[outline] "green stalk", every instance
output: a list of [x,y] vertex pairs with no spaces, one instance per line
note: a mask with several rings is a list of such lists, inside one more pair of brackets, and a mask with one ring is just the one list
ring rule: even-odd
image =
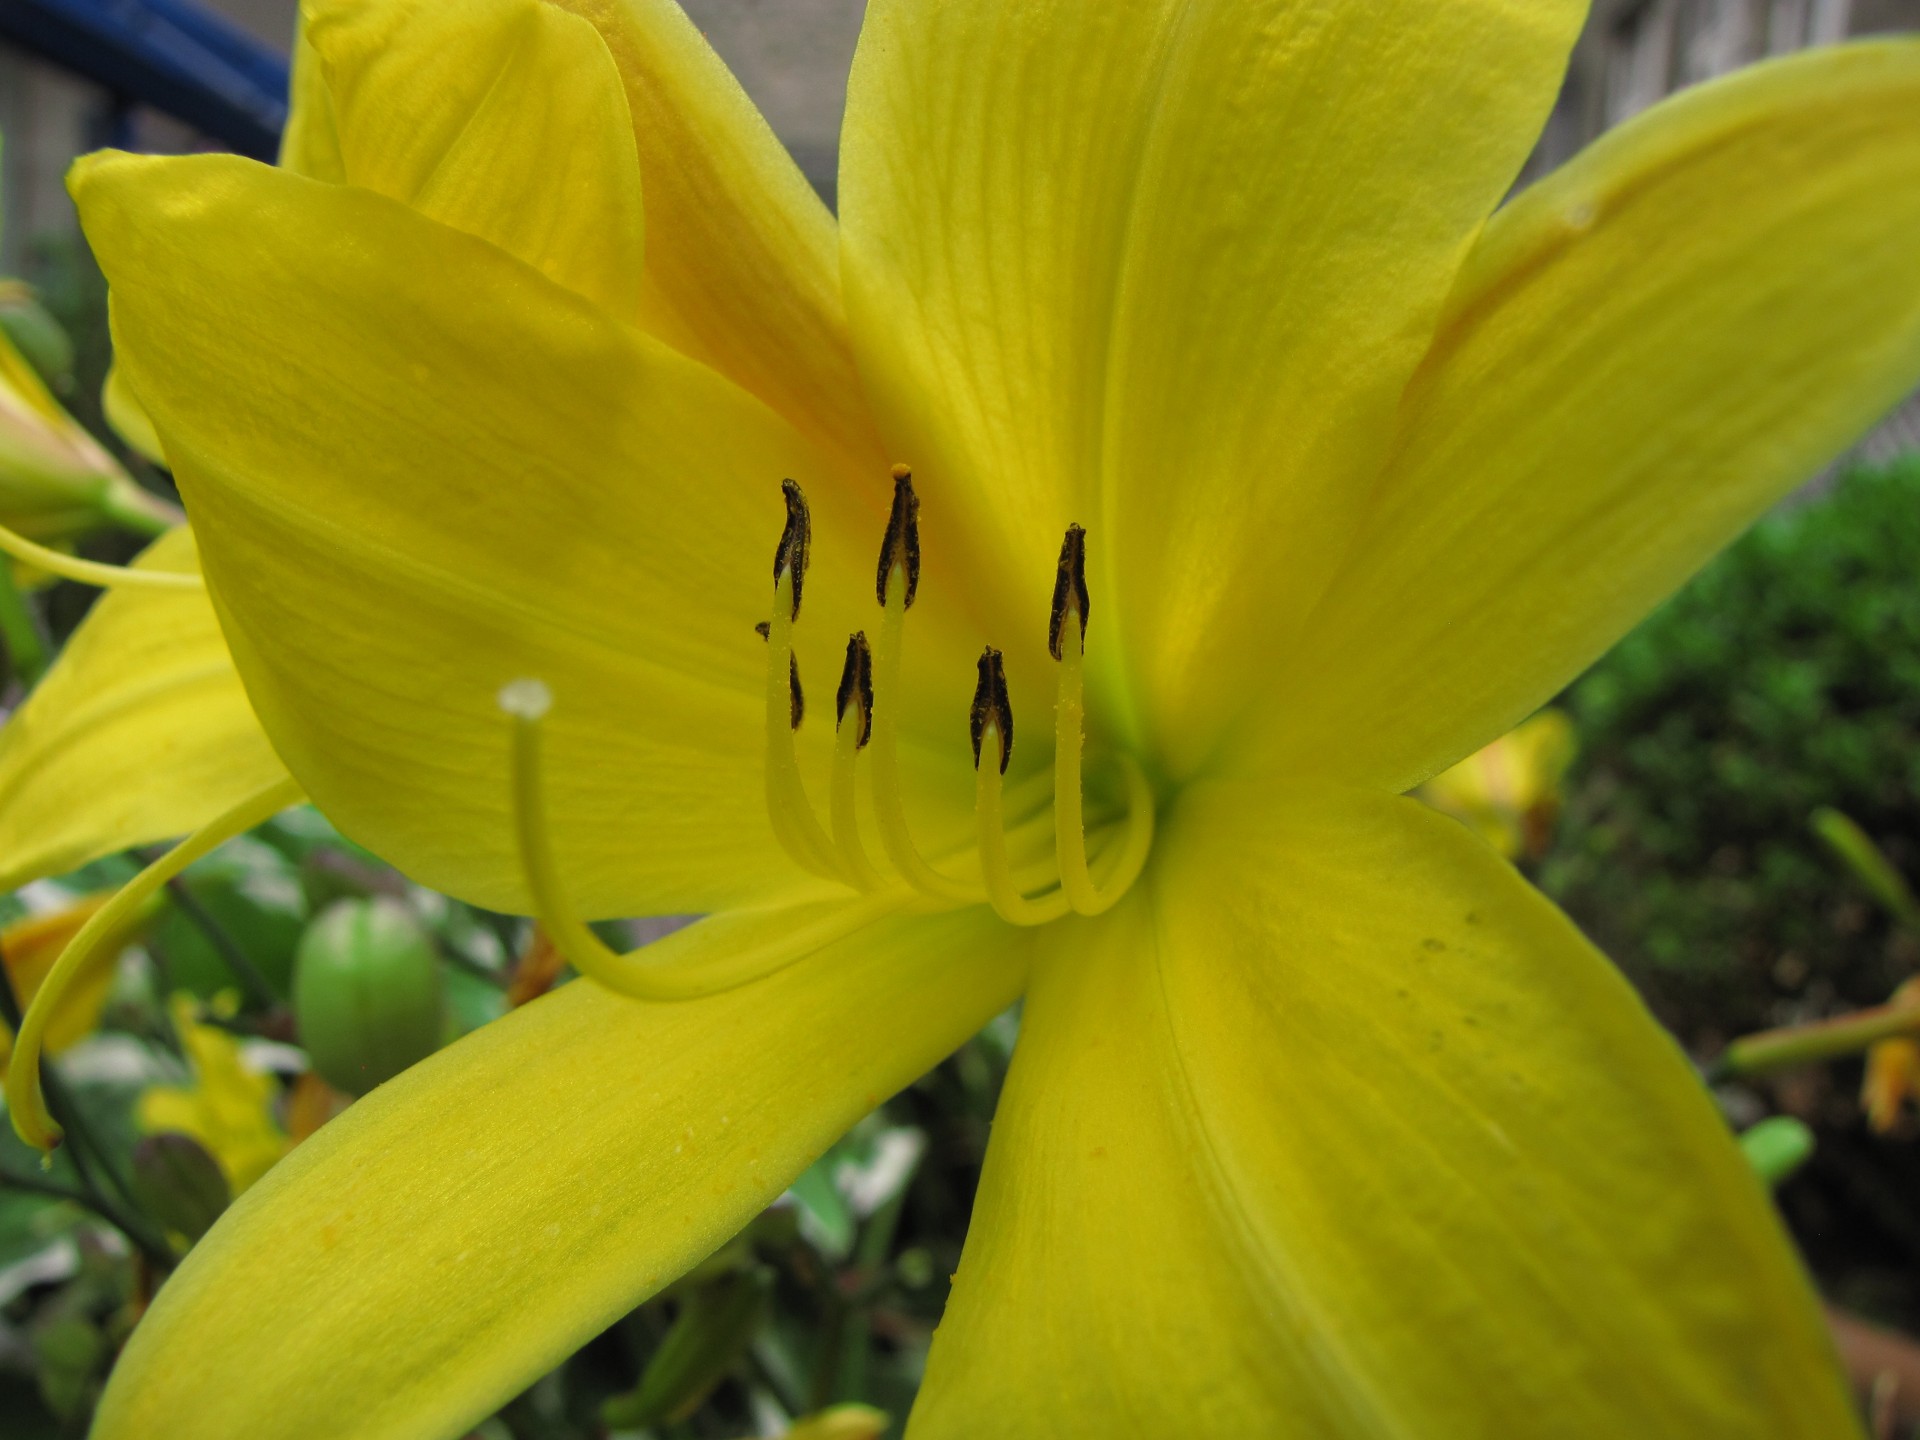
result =
[[1883,1005],[1827,1020],[1756,1033],[1734,1041],[1708,1071],[1709,1081],[1737,1078],[1750,1078],[1794,1067],[1855,1054],[1882,1040],[1920,1034],[1920,1006]]

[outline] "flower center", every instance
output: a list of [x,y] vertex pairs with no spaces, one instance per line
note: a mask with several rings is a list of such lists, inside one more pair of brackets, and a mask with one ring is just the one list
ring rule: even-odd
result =
[[[1033,866],[1016,867],[1011,855],[1029,853],[1050,822],[1044,805],[1013,805],[1018,817],[1010,831],[1003,785],[1014,742],[1013,714],[1000,652],[989,646],[980,658],[971,722],[976,788],[977,879],[959,878],[927,859],[913,838],[902,796],[898,759],[899,681],[907,615],[917,593],[920,565],[917,499],[908,469],[896,466],[894,498],[875,576],[880,622],[874,644],[863,630],[850,637],[836,699],[836,735],[827,826],[821,825],[802,780],[793,739],[807,712],[792,644],[812,543],[806,498],[792,480],[783,483],[788,514],[774,560],[775,599],[766,635],[766,780],[769,815],[776,836],[795,862],[813,873],[866,892],[899,885],[948,903],[990,903],[1009,923],[1041,924],[1070,912],[1097,915],[1116,903],[1138,877],[1152,845],[1154,819],[1152,793],[1137,763],[1123,753],[1118,760],[1127,791],[1127,815],[1101,854],[1103,876],[1096,881],[1088,852],[1082,782],[1084,734],[1084,643],[1089,611],[1083,528],[1070,525],[1061,548],[1049,627],[1049,649],[1058,667],[1051,829],[1056,877],[1038,876],[1039,893],[1029,894]],[[866,755],[885,874],[864,843],[856,804],[856,771]]]
[[[1094,916],[1112,907],[1139,878],[1153,843],[1154,794],[1138,764],[1123,752],[1116,760],[1126,794],[1125,818],[1095,833],[1101,843],[1090,858],[1082,788],[1084,640],[1088,619],[1084,530],[1070,525],[1061,550],[1049,631],[1049,648],[1058,666],[1052,801],[1035,785],[1002,789],[1014,742],[1013,714],[1001,653],[989,645],[980,657],[970,725],[976,780],[974,845],[931,862],[914,840],[902,794],[898,756],[901,660],[907,617],[920,580],[918,502],[906,467],[896,467],[894,499],[875,582],[881,613],[874,642],[862,630],[850,637],[836,698],[836,732],[827,825],[821,824],[801,774],[794,740],[808,713],[792,644],[810,555],[811,527],[805,496],[791,479],[782,483],[788,516],[775,553],[773,613],[758,629],[766,641],[765,793],[771,825],[782,847],[804,870],[858,892],[862,903],[803,906],[804,919],[748,911],[710,923],[732,923],[726,950],[682,965],[676,936],[627,955],[616,954],[580,919],[562,882],[546,817],[542,759],[543,727],[553,696],[539,679],[518,679],[501,690],[498,704],[512,721],[512,812],[519,855],[537,919],[574,968],[619,993],[652,1000],[691,999],[758,979],[909,901],[938,908],[987,903],[1011,924],[1039,925],[1073,912]],[[869,852],[856,803],[858,769],[864,757],[879,835],[879,857]]]

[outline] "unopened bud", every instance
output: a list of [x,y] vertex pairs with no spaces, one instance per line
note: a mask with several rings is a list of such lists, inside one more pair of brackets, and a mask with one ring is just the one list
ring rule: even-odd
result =
[[334,1087],[360,1096],[438,1049],[444,1024],[440,965],[429,936],[408,909],[396,900],[379,897],[338,901],[311,923],[301,940],[295,961],[294,1006],[299,1036],[318,1073]]

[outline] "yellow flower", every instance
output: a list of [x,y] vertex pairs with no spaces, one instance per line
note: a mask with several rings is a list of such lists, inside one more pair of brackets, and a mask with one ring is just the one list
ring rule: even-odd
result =
[[279,1090],[272,1077],[248,1066],[234,1037],[222,1028],[198,1021],[193,998],[182,994],[171,1001],[175,1027],[194,1075],[190,1086],[151,1086],[141,1093],[137,1108],[138,1123],[145,1133],[177,1132],[198,1141],[217,1162],[236,1196],[257,1182],[289,1149],[288,1139],[273,1116],[273,1104]]
[[1542,853],[1560,802],[1559,785],[1574,755],[1575,738],[1571,721],[1561,711],[1545,710],[1423,784],[1417,793],[1428,803],[1466,823],[1509,859]]
[[[73,187],[112,287],[122,360],[192,506],[213,600],[254,708],[293,775],[341,827],[419,878],[481,904],[534,910],[593,983],[566,985],[400,1075],[321,1130],[224,1217],[156,1299],[103,1399],[99,1436],[453,1436],[726,1239],[851,1123],[1024,993],[1023,1029],[955,1288],[912,1419],[914,1436],[1492,1434],[1833,1436],[1852,1425],[1817,1309],[1764,1196],[1678,1052],[1602,958],[1480,841],[1403,795],[1539,706],[1706,557],[1920,380],[1920,46],[1887,42],[1772,64],[1661,105],[1497,211],[1551,104],[1584,7],[1566,0],[1306,5],[1294,0],[873,0],[850,85],[837,228],[682,14],[658,0],[339,0],[311,9],[285,170],[215,156],[87,161]],[[579,914],[709,913],[637,957],[597,950]],[[824,702],[845,636],[847,649],[841,741]],[[768,592],[779,480],[798,483]],[[813,697],[796,733],[789,645]]]
[[[0,930],[0,957],[15,995],[23,1006],[30,1003],[66,946],[113,894],[108,891],[85,896],[58,910],[29,916]],[[58,1054],[94,1030],[113,979],[112,962],[149,916],[138,912],[102,940],[94,962],[63,991],[47,1027],[44,1045],[47,1052]],[[0,1065],[11,1055],[12,1034],[0,1023]]]

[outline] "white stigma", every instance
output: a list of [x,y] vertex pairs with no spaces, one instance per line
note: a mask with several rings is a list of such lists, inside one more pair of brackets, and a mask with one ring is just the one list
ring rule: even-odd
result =
[[550,689],[544,682],[534,678],[519,678],[508,683],[498,692],[497,703],[502,711],[518,719],[536,721],[543,719],[551,708],[552,698]]

